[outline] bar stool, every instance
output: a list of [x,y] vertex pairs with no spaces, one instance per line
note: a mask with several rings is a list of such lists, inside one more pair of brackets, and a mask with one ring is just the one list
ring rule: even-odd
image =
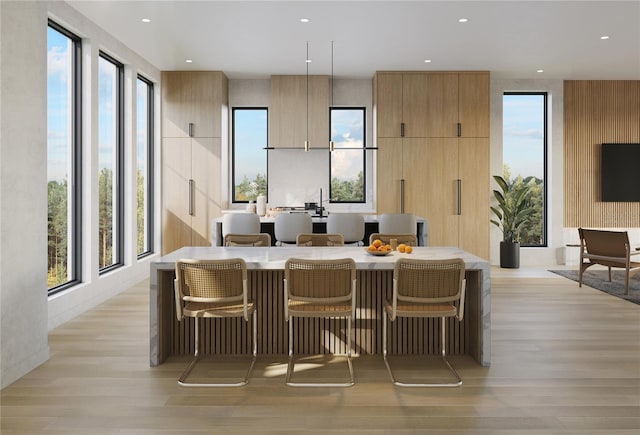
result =
[[307,213],[281,213],[275,216],[274,229],[276,242],[276,246],[281,246],[287,244],[296,244],[298,234],[305,233],[313,233],[313,225],[311,216]]
[[[464,261],[458,258],[441,260],[422,260],[401,258],[395,262],[392,299],[385,299],[383,318],[383,358],[388,371],[394,385],[405,387],[456,387],[462,385],[462,379],[446,358],[446,318],[455,317],[458,321],[462,321],[464,314],[465,286],[465,266]],[[387,358],[387,317],[392,322],[398,317],[441,318],[441,354],[443,361],[456,378],[456,382],[434,383],[410,383],[397,381],[392,370]]]
[[[284,307],[285,319],[289,324],[288,353],[289,357],[285,382],[290,386],[323,387],[346,387],[354,385],[353,370],[351,360],[351,321],[355,314],[356,264],[354,260],[350,258],[327,260],[311,260],[291,258],[285,262],[284,295]],[[293,382],[291,378],[294,371],[293,342],[293,317],[347,318],[347,361],[349,372],[349,381],[341,383],[307,383]]]
[[388,234],[398,234],[409,233],[416,234],[417,230],[417,227],[415,215],[407,213],[387,213],[385,214],[381,214],[379,218],[379,227],[378,232]]
[[[242,386],[247,384],[249,376],[256,360],[257,348],[257,327],[255,303],[248,299],[247,276],[246,262],[240,258],[219,260],[203,260],[183,259],[176,261],[176,278],[174,282],[176,313],[179,322],[185,317],[195,317],[195,351],[193,359],[178,380],[179,385],[189,387],[205,387]],[[252,315],[253,330],[252,335],[252,357],[250,366],[242,380],[234,383],[187,383],[187,378],[199,360],[199,318],[218,318],[241,317],[247,322]]]
[[254,213],[246,213],[227,213],[223,215],[222,226],[222,237],[224,242],[226,234],[253,234],[260,233],[260,219],[258,215]]
[[333,233],[342,234],[345,244],[355,244],[362,247],[365,231],[364,216],[354,213],[330,213],[327,218],[327,233]]

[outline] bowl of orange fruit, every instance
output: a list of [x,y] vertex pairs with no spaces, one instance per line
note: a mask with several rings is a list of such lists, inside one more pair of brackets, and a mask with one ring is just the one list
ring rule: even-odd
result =
[[389,255],[392,251],[391,245],[383,243],[380,239],[375,239],[369,246],[364,249],[368,254],[376,256],[382,256]]

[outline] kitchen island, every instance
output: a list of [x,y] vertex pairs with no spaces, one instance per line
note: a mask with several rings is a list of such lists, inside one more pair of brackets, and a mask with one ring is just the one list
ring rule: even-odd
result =
[[[287,325],[284,319],[283,281],[285,261],[291,257],[317,259],[354,258],[357,267],[356,317],[352,327],[352,353],[357,354],[382,354],[382,300],[391,294],[394,264],[397,259],[404,256],[417,259],[439,259],[457,257],[464,260],[466,267],[466,292],[464,321],[448,319],[447,334],[447,353],[452,354],[468,354],[484,367],[490,365],[490,268],[487,261],[454,247],[416,247],[411,254],[394,252],[386,256],[371,256],[361,247],[184,247],[151,262],[150,287],[150,365],[155,366],[163,363],[169,355],[193,354],[194,318],[177,322],[173,286],[175,262],[180,258],[212,259],[243,258],[247,264],[250,296],[257,305],[258,353],[264,355],[285,355],[287,351]],[[299,337],[295,352],[307,354],[346,353],[346,323],[332,319],[303,319],[294,319],[295,337]],[[396,336],[391,339],[390,354],[439,354],[439,319],[399,319],[392,323],[388,333]],[[206,354],[250,354],[250,328],[241,319],[218,319],[205,321],[201,325],[201,353]]]
[[[378,215],[368,214],[363,214],[365,225],[365,236],[363,242],[366,246],[369,242],[369,235],[378,232],[378,224],[379,222]],[[416,234],[419,246],[428,246],[428,225],[426,219],[416,216]],[[211,225],[211,246],[222,246],[222,216],[212,220]],[[275,217],[260,217],[261,232],[270,234],[272,238],[272,244],[276,243],[274,228]],[[312,214],[313,230],[314,233],[326,233],[326,228],[327,216],[318,216]],[[223,213],[237,213],[241,211],[230,211],[223,211]]]

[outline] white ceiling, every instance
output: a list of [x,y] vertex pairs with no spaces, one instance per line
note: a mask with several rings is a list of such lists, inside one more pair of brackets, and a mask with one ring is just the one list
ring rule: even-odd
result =
[[[513,78],[594,79],[640,79],[640,1],[287,1],[188,1],[184,0],[110,1],[67,0],[69,4],[162,70],[223,70],[230,78],[250,78],[267,77],[272,74],[305,74],[306,41],[309,41],[309,74],[329,74],[331,70],[331,41],[334,40],[334,72],[336,77],[371,77],[376,70],[491,70],[494,77]],[[457,22],[462,17],[470,19],[466,24]],[[142,23],[141,18],[151,18],[151,23]],[[299,22],[302,17],[312,20],[308,23]],[[601,35],[609,35],[609,40],[600,40]]]

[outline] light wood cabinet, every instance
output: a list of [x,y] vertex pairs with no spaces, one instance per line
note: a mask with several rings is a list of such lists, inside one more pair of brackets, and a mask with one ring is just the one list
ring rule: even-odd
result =
[[269,110],[269,146],[276,148],[288,147],[303,148],[307,135],[307,127],[310,147],[317,148],[327,148],[329,141],[329,117],[330,89],[328,76],[312,75],[308,76],[308,99],[307,95],[307,75],[302,75],[271,76],[271,98]]
[[376,75],[374,90],[377,129],[377,213],[402,212],[401,184],[404,184],[404,212],[427,218],[430,244],[437,246],[458,246],[483,258],[489,258],[489,240],[489,74],[460,72],[414,73],[383,72]]
[[227,121],[227,79],[221,72],[162,72],[162,135],[162,216],[163,254],[185,246],[205,246],[210,244],[210,221],[220,215],[223,208],[221,186],[221,151],[223,142],[226,138]]

